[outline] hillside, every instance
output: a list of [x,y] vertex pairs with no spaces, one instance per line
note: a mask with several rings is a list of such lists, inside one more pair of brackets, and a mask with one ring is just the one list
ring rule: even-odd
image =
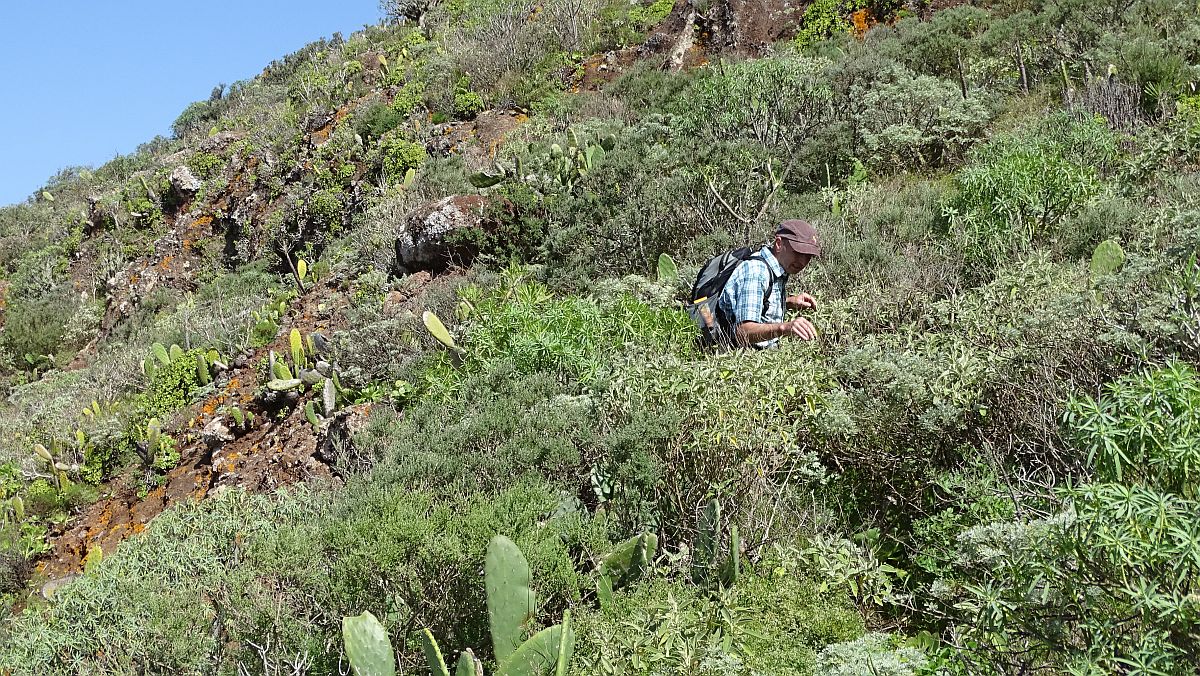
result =
[[[27,201],[0,212],[0,674],[321,674],[444,673],[434,654],[470,673],[550,673],[562,647],[564,674],[1194,674],[1200,643],[1200,11],[1185,0],[917,2],[858,0],[641,0],[385,0],[379,25],[312,44],[182,110],[171,135],[96,168],[65,168]],[[784,340],[773,350],[703,350],[683,306],[700,266],[716,253],[769,241],[781,219],[813,221],[824,251],[787,288],[815,296],[815,341]],[[362,666],[372,649],[387,668]]]

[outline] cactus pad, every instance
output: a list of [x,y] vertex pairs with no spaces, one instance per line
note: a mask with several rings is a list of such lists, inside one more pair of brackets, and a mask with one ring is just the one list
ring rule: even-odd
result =
[[343,618],[343,636],[347,655],[356,676],[394,676],[396,672],[395,660],[387,632],[372,613],[364,611],[361,615]]
[[502,535],[497,535],[490,541],[487,552],[485,568],[485,581],[490,629],[497,661],[502,664],[521,646],[526,631],[526,627],[535,610],[535,596],[530,587],[530,571],[526,560],[513,541]]

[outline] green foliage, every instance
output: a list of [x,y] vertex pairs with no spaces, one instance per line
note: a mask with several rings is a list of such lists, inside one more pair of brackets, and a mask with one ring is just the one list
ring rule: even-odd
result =
[[1095,467],[1098,480],[1154,487],[1190,500],[1200,499],[1200,449],[1196,444],[1200,420],[1200,378],[1191,367],[1183,363],[1173,362],[1153,371],[1109,384],[1101,399],[1076,399],[1070,406],[1067,419],[1088,454],[1088,461]]
[[[818,592],[800,572],[782,563],[774,576],[752,576],[712,597],[699,594],[690,586],[660,578],[614,593],[613,602],[597,610],[577,614],[578,647],[576,652],[580,673],[614,675],[651,667],[657,672],[715,675],[748,673],[789,674],[821,673],[813,670],[817,651],[828,643],[850,640],[862,634],[862,618],[841,599]],[[657,628],[647,633],[646,626]]]
[[943,166],[959,158],[984,135],[984,127],[991,117],[986,103],[979,97],[963,98],[956,84],[932,76],[915,74],[901,67],[881,74],[866,86],[853,88],[852,93],[860,112],[855,118],[873,167],[883,170],[906,170]]
[[381,142],[380,147],[382,162],[382,174],[385,180],[390,183],[402,181],[409,170],[419,168],[427,159],[425,148],[421,144],[405,140],[398,137],[392,137]]
[[464,77],[459,79],[455,89],[453,109],[454,118],[461,120],[467,120],[473,118],[484,109],[484,102],[482,97],[476,92],[470,90],[470,82],[469,78]]
[[996,138],[973,153],[972,163],[954,177],[960,193],[946,206],[951,225],[966,241],[971,255],[985,263],[995,261],[999,255],[1026,249],[1031,243],[1044,241],[1058,234],[1060,225],[1068,215],[1104,191],[1101,173],[1118,159],[1117,137],[1099,122],[1092,120],[1077,120],[1060,114],[1031,128]]
[[419,81],[413,80],[404,83],[394,96],[390,104],[392,109],[406,118],[411,115],[422,105],[425,91],[424,84]]
[[189,157],[187,161],[187,165],[198,178],[205,179],[214,176],[224,165],[224,160],[220,157],[211,153],[197,152]]
[[[356,117],[354,124],[355,131],[363,138],[364,142],[373,142],[383,138],[386,134],[404,124],[412,110],[412,106],[377,103]],[[398,101],[402,94],[397,94]]]
[[816,0],[807,7],[801,19],[801,26],[794,39],[797,45],[804,47],[837,33],[850,31],[851,25],[847,15],[868,5],[864,0]]
[[985,649],[981,656],[996,668],[1019,665],[1048,665],[1078,673],[1153,668],[1161,674],[1188,673],[1197,648],[1194,628],[1200,619],[1190,596],[1196,594],[1200,540],[1196,519],[1197,438],[1193,418],[1198,378],[1192,367],[1174,363],[1116,381],[1099,400],[1077,400],[1068,417],[1098,474],[1092,482],[1063,489],[1064,511],[1057,516],[1028,523],[1001,523],[975,528],[962,536],[963,561],[967,564],[967,581],[955,589],[964,597],[955,604],[963,612],[962,637]]
[[628,17],[637,31],[645,31],[656,26],[668,16],[674,7],[674,0],[649,0],[649,2],[629,8]]
[[[51,607],[31,607],[12,621],[15,632],[0,648],[0,661],[20,673],[65,674],[83,671],[127,672],[148,664],[169,664],[186,674],[229,668],[263,658],[249,643],[268,627],[278,639],[265,652],[269,661],[288,660],[307,650],[315,670],[336,672],[339,655],[325,646],[338,644],[344,615],[369,610],[385,624],[406,670],[420,662],[418,648],[398,633],[404,626],[428,626],[449,650],[486,645],[487,627],[483,583],[476,571],[483,567],[487,542],[496,531],[510,532],[526,555],[545,602],[555,608],[589,588],[587,579],[575,571],[571,551],[603,550],[610,546],[585,515],[575,514],[538,522],[559,503],[555,492],[535,483],[521,483],[502,493],[445,503],[420,492],[395,491],[385,483],[358,482],[354,491],[339,496],[302,490],[269,497],[234,491],[170,510],[155,519],[144,535],[127,541],[95,570],[65,590]],[[219,619],[222,636],[197,629],[213,622],[209,600],[221,590],[237,595],[239,612]]]
[[827,646],[818,657],[816,673],[832,676],[915,676],[924,672],[927,662],[925,655],[916,648],[904,646],[898,637],[875,633],[870,633],[853,641]]

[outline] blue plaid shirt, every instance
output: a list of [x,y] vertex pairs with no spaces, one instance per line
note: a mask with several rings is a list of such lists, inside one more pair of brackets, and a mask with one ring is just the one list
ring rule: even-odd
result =
[[[730,321],[734,329],[743,322],[749,321],[759,323],[778,323],[783,321],[785,309],[785,290],[787,274],[772,252],[770,246],[764,246],[756,255],[765,260],[750,259],[739,264],[732,274],[722,292],[718,302],[719,311]],[[758,348],[770,347],[778,343],[778,338],[754,344]],[[764,308],[764,300],[767,296],[768,285],[771,285],[769,303]],[[775,277],[773,285],[770,278],[773,271]]]

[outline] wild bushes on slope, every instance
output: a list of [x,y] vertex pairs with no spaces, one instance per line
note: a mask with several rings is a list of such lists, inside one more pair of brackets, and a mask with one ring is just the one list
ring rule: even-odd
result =
[[1121,671],[1174,674],[1192,673],[1198,648],[1195,627],[1200,618],[1196,597],[1200,576],[1200,526],[1194,517],[1197,509],[1196,467],[1200,465],[1195,420],[1200,381],[1192,367],[1176,361],[1111,383],[1099,399],[1074,400],[1067,418],[1097,472],[1090,482],[1059,490],[1065,509],[1055,517],[1026,523],[997,523],[968,530],[960,537],[961,573],[944,586],[941,593],[959,610],[956,640],[976,646],[961,657],[974,667],[997,672],[1014,668],[1047,667],[1086,673]]
[[408,642],[407,627],[431,626],[444,647],[484,646],[487,627],[482,584],[477,574],[487,542],[496,531],[511,534],[528,557],[541,593],[553,608],[578,597],[586,583],[576,571],[576,558],[609,546],[587,517],[578,513],[546,519],[560,503],[553,491],[535,482],[520,483],[497,495],[439,501],[419,492],[403,492],[366,481],[341,497],[303,490],[274,497],[256,496],[234,491],[163,513],[143,536],[130,540],[89,575],[57,594],[53,606],[32,608],[7,623],[0,661],[18,673],[69,674],[90,671],[119,674],[159,670],[188,674],[303,668],[324,674],[338,671],[340,618],[369,609],[387,624],[408,666],[420,662],[416,645]]

